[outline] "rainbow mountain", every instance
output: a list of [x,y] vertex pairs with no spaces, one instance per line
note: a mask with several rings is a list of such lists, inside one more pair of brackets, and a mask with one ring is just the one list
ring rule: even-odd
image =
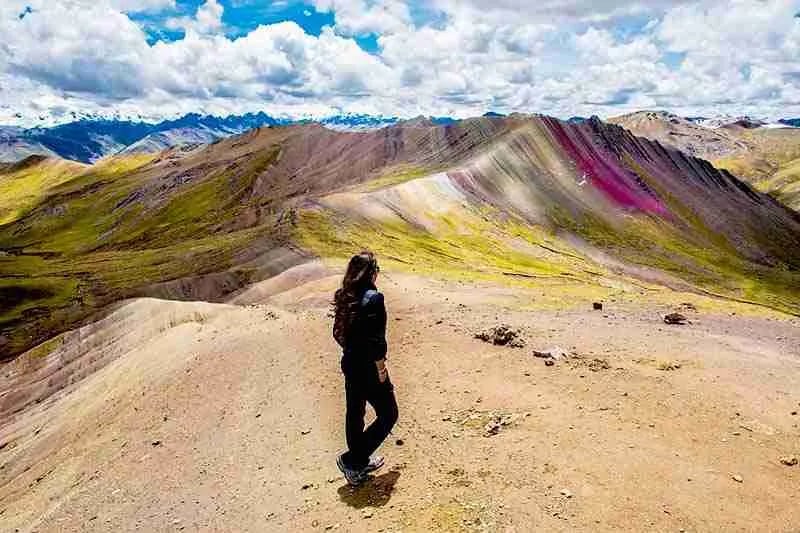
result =
[[174,148],[155,154],[125,154],[87,165],[36,156],[0,168],[0,356],[9,359],[43,342],[58,342],[57,335],[107,311],[122,299],[141,296],[227,302],[253,282],[268,278],[317,256],[337,264],[359,248],[373,248],[392,268],[464,281],[491,280],[542,288],[540,305],[573,306],[603,298],[667,298],[672,291],[696,292],[800,315],[800,214],[711,164],[597,119],[566,122],[544,116],[485,116],[443,124],[422,118],[371,131],[334,131],[316,124],[263,127],[207,145]]

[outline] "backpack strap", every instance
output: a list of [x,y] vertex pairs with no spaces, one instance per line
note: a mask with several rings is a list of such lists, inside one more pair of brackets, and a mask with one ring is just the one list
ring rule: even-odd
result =
[[365,307],[371,300],[374,296],[378,294],[377,290],[370,289],[365,292],[365,293],[360,303],[360,307]]

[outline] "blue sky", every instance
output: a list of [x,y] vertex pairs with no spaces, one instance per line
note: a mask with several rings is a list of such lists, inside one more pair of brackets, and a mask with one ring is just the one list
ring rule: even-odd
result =
[[0,123],[26,124],[59,121],[72,116],[122,116],[156,120],[191,112],[222,114],[258,111],[284,116],[314,116],[347,112],[400,116],[433,115],[470,116],[488,112],[539,112],[563,117],[594,114],[611,116],[642,109],[663,109],[689,115],[747,114],[769,118],[800,115],[800,0],[651,0],[644,2],[609,0],[304,0],[2,0],[0,14]]
[[[318,36],[324,26],[332,26],[335,19],[333,13],[320,13],[312,4],[291,0],[272,2],[260,2],[256,0],[221,0],[220,4],[224,7],[222,22],[226,25],[225,34],[232,38],[246,35],[260,25],[269,24],[290,20],[296,22],[308,34]],[[193,16],[206,0],[176,0],[176,8],[155,13],[134,13],[129,17],[143,26],[152,40],[160,40],[173,41],[183,38],[185,31],[171,31],[165,27],[166,20],[176,16]]]

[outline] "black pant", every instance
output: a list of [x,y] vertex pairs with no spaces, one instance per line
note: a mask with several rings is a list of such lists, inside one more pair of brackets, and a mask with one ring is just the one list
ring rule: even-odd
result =
[[[345,375],[346,407],[346,437],[348,450],[343,457],[344,462],[349,468],[360,469],[366,466],[372,453],[378,448],[388,435],[398,418],[398,409],[393,390],[393,386],[388,378],[384,383],[380,383],[376,377],[370,376],[356,375]],[[364,426],[365,411],[367,401],[374,408],[377,418],[365,431]]]

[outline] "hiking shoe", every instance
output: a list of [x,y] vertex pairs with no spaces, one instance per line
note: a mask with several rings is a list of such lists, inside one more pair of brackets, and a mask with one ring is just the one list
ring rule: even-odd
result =
[[343,460],[341,455],[338,455],[336,462],[338,467],[343,474],[347,482],[352,486],[357,486],[361,484],[365,479],[365,474],[364,470],[355,470],[350,468],[346,466]]
[[385,463],[384,457],[380,456],[375,456],[370,458],[369,462],[363,470],[364,473],[370,473],[375,471],[383,467]]

